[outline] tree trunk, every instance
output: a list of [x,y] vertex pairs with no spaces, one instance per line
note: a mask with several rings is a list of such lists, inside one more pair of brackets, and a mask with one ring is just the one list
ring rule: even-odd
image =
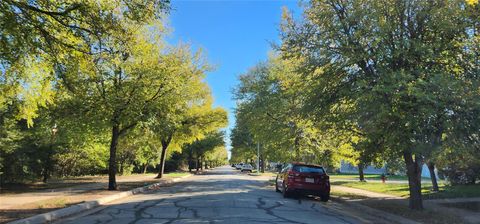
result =
[[48,172],[48,168],[45,167],[43,173],[43,178],[42,182],[44,183],[48,183],[47,182],[49,176]]
[[124,169],[123,162],[119,162],[118,165],[119,163],[119,168],[116,169],[118,169],[118,173],[121,173],[118,175],[122,176],[124,172],[123,167]]
[[200,158],[200,168],[202,172],[203,170],[203,166],[204,160],[203,156],[201,157]]
[[45,183],[47,183],[48,180],[50,175],[50,167],[52,162],[51,161],[50,156],[51,158],[51,154],[52,153],[48,152],[46,160],[44,161],[43,172],[42,171],[43,178],[42,182]]
[[432,162],[428,162],[428,166],[427,164],[429,170],[432,183],[432,190],[436,192],[440,190],[439,189],[436,176],[435,171],[435,164]]
[[145,174],[147,172],[148,164],[149,163],[145,163],[144,165],[143,174]]
[[199,170],[200,158],[197,158],[196,163],[196,167],[195,165],[196,169],[196,172],[200,171]]
[[109,172],[108,170],[109,175],[109,179],[108,190],[117,190],[118,187],[116,181],[117,164],[116,161],[116,152],[119,138],[120,134],[119,126],[118,124],[114,124],[112,128],[112,134],[110,147],[109,166]]
[[156,179],[159,179],[163,177],[164,169],[165,162],[166,158],[167,149],[168,145],[162,142],[162,148],[160,161],[159,166],[159,171],[157,176]]
[[261,157],[261,161],[260,159],[261,164],[260,169],[261,167],[261,172],[264,173],[265,173],[265,161],[262,155]]
[[365,182],[364,171],[364,167],[363,163],[360,162],[358,165],[359,176],[359,180],[362,182]]
[[423,210],[423,204],[421,190],[421,177],[422,167],[423,163],[421,155],[415,155],[415,161],[413,158],[413,154],[410,152],[404,152],[403,154],[406,165],[409,185],[410,198],[409,199],[409,208],[416,210]]
[[192,172],[193,166],[193,154],[192,150],[189,151],[188,164],[189,168],[189,172]]
[[161,140],[161,142],[162,148],[160,161],[159,166],[159,172],[156,178],[154,179],[159,179],[163,177],[164,171],[164,169],[166,157],[168,147],[171,141],[173,136],[171,135],[165,139]]
[[204,168],[207,169],[208,169],[208,161],[205,161]]

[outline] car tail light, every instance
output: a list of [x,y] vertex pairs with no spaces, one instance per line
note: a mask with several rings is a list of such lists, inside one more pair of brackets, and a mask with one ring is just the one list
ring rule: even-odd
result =
[[295,173],[291,171],[289,171],[288,174],[288,178],[292,178],[293,180],[294,176],[299,176],[297,175],[299,174],[295,175]]

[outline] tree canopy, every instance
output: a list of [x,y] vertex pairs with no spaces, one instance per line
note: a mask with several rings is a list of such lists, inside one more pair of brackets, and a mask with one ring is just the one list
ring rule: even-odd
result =
[[265,156],[271,156],[274,161],[297,160],[319,163],[332,168],[342,160],[361,166],[372,163],[380,164],[402,158],[405,162],[410,189],[410,208],[422,209],[420,173],[424,162],[433,167],[437,162],[447,169],[451,169],[444,161],[459,161],[460,157],[456,159],[443,156],[460,156],[462,149],[472,153],[476,151],[474,142],[478,141],[478,116],[470,116],[478,113],[479,79],[479,25],[478,2],[458,0],[452,1],[360,1],[356,0],[342,1],[331,0],[323,1],[312,0],[305,3],[302,16],[296,20],[288,10],[284,10],[280,31],[281,43],[275,47],[274,56],[265,63],[258,64],[245,75],[240,76],[240,84],[236,90],[237,106],[237,123],[232,132],[233,155],[239,155],[244,148],[252,149],[251,142],[265,144]]
[[[211,93],[204,79],[210,68],[200,50],[194,51],[187,44],[171,45],[163,41],[168,32],[164,22],[169,10],[169,1],[119,0],[97,1],[12,1],[8,0],[0,2],[0,44],[3,50],[0,55],[0,103],[1,129],[0,134],[2,182],[28,179],[42,176],[46,182],[50,175],[78,175],[104,173],[109,170],[109,190],[117,189],[116,178],[117,170],[124,174],[141,167],[144,171],[160,162],[162,173],[168,144],[178,151],[185,144],[204,137],[208,134],[226,126],[226,111],[221,108],[213,108]],[[17,162],[7,159],[19,156],[26,160]],[[224,151],[217,150],[222,156]]]

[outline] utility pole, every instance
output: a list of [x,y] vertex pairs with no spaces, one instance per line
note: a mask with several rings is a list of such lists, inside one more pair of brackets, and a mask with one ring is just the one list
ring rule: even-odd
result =
[[260,168],[260,154],[259,150],[260,146],[259,142],[257,142],[257,174],[259,174],[260,170],[259,172]]

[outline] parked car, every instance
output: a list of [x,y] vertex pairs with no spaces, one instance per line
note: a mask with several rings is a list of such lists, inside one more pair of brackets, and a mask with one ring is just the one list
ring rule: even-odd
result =
[[277,192],[281,192],[284,197],[289,197],[292,195],[310,195],[319,196],[322,201],[328,201],[330,197],[330,186],[329,177],[326,173],[323,167],[316,165],[309,165],[301,163],[289,163],[280,171],[276,178],[276,182],[275,186]]
[[231,167],[235,167],[237,165],[235,164],[231,164]]
[[244,164],[241,169],[241,172],[252,172],[253,170],[253,166],[249,164]]
[[244,164],[242,163],[238,163],[240,164],[236,164],[235,168],[238,170],[242,170],[241,169]]

